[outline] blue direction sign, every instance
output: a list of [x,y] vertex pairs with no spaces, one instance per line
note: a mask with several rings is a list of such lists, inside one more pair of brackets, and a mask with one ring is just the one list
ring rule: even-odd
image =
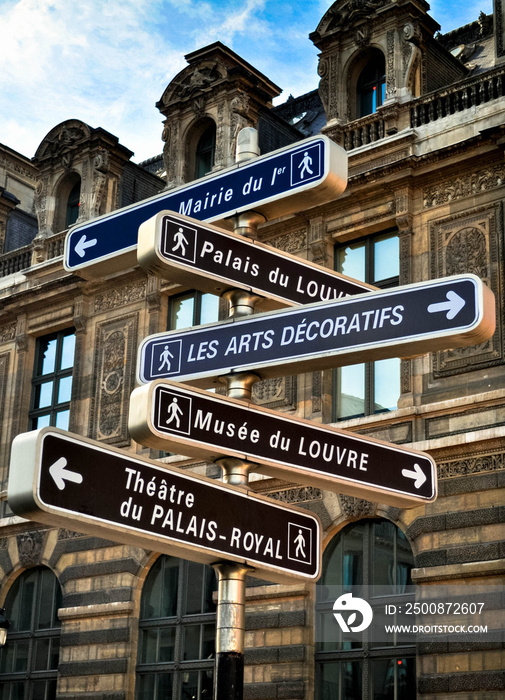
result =
[[320,570],[321,525],[317,517],[304,510],[282,504],[249,491],[147,460],[55,428],[44,428],[16,436],[13,442],[8,489],[8,502],[14,513],[36,521],[91,534],[207,564],[223,560],[243,563],[255,570],[250,574],[278,582],[288,582],[294,579],[317,580]]
[[254,471],[287,480],[407,508],[434,500],[436,496],[436,466],[431,457],[418,451],[321,425],[305,420],[167,380],[158,380],[134,389],[130,399],[129,430],[133,438],[141,444],[209,461],[228,455],[255,464]]
[[64,266],[67,271],[79,271],[83,276],[94,277],[136,265],[137,232],[141,224],[162,210],[169,210],[201,220],[222,222],[236,214],[252,209],[270,218],[296,212],[338,197],[347,185],[347,153],[326,137],[318,135],[250,161],[205,177],[185,186],[174,189],[74,227],[68,233],[65,241]]
[[406,357],[447,348],[477,344],[490,337],[495,329],[495,307],[493,294],[475,275],[462,275],[349,297],[335,301],[312,304],[194,328],[149,336],[140,344],[137,369],[139,383],[145,383],[160,378],[169,378],[208,388],[218,383],[215,378],[239,371],[255,372],[262,378],[327,368],[390,357]]

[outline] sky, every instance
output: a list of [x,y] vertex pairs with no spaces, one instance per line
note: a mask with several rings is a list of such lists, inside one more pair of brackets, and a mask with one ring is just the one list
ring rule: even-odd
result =
[[[283,90],[275,104],[317,88],[317,50],[308,37],[331,4],[329,0],[144,0],[0,0],[0,142],[31,158],[44,137],[54,126],[69,119],[79,119],[93,127],[102,127],[119,138],[120,142],[134,152],[133,161],[140,162],[162,152],[162,116],[155,106],[170,81],[187,65],[184,55],[216,41],[221,41],[267,76]],[[430,13],[439,23],[443,33],[477,19],[481,11],[492,13],[492,0],[432,0]]]

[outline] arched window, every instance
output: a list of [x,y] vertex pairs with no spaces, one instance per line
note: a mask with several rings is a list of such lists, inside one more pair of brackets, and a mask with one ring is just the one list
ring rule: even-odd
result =
[[61,590],[58,580],[51,570],[45,567],[38,567],[27,570],[18,577],[10,589],[4,604],[6,615],[11,623],[8,633],[6,645],[0,649],[0,700],[53,700],[56,696],[56,680],[59,657],[60,625],[58,617],[58,610],[61,606]]
[[66,222],[65,227],[67,228],[73,225],[77,220],[79,214],[80,194],[81,184],[80,180],[76,182],[69,194],[67,201],[66,212]]
[[359,76],[357,82],[357,114],[358,118],[374,113],[378,107],[382,105],[385,99],[385,58],[381,51],[375,49],[369,56],[366,64]]
[[215,604],[212,597],[217,587],[215,573],[211,567],[163,555],[156,562],[147,576],[142,593],[139,626],[139,641],[136,692],[136,700],[165,700],[169,698],[197,698],[201,700],[213,698],[213,675],[215,651],[215,627],[216,623]]
[[212,122],[203,132],[200,137],[197,144],[195,154],[195,178],[199,178],[210,172],[214,164],[216,141],[216,125]]
[[[336,535],[324,553],[322,578],[318,586],[316,617],[316,700],[410,700],[416,697],[415,672],[415,646],[410,639],[402,638],[396,633],[385,634],[384,622],[397,623],[394,614],[386,621],[385,606],[413,601],[411,573],[414,562],[410,546],[403,532],[392,523],[384,519],[359,521],[349,525]],[[365,600],[371,605],[373,612],[373,623],[363,632],[347,634],[340,626],[334,615],[333,605],[339,596],[348,593]]]

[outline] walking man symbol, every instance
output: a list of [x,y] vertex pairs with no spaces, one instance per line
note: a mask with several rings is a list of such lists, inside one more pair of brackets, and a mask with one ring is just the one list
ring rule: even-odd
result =
[[168,415],[168,419],[166,421],[167,426],[174,420],[177,428],[180,428],[180,418],[183,414],[182,410],[178,404],[178,400],[175,396],[172,401],[167,410]]
[[174,247],[172,248],[172,252],[175,252],[180,249],[181,251],[181,255],[184,256],[186,255],[186,246],[189,245],[189,241],[187,239],[184,235],[182,227],[179,227],[179,230],[175,233],[173,238],[175,243]]
[[305,547],[305,538],[303,534],[301,529],[299,529],[298,534],[295,539],[294,542],[296,545],[295,553],[295,557],[304,559],[306,558]]
[[312,159],[307,150],[306,152],[305,150],[303,158],[300,163],[298,167],[300,168],[300,177],[302,180],[306,172],[310,175],[313,175],[313,171],[310,166],[312,165]]
[[159,367],[158,366],[158,371],[160,371],[166,367],[167,371],[170,371],[171,365],[169,358],[175,359],[174,355],[170,351],[166,344],[163,351],[160,356],[161,363]]

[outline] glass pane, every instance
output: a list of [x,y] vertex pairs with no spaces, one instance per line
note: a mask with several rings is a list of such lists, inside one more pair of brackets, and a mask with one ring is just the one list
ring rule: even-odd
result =
[[194,306],[195,302],[194,295],[184,297],[175,297],[171,299],[170,308],[170,329],[172,330],[190,327],[194,326]]
[[33,429],[36,429],[49,426],[50,424],[50,416],[51,415],[47,414],[46,415],[40,416],[34,419],[33,424],[34,422]]
[[58,667],[59,658],[60,642],[59,638],[52,638],[51,643],[49,665],[49,669],[57,669]]
[[40,360],[37,375],[46,375],[55,371],[55,363],[57,342],[56,338],[48,340],[41,338],[39,342],[40,352]]
[[50,639],[38,639],[35,644],[35,653],[34,670],[38,671],[43,670],[47,670],[48,666],[49,651],[50,643]]
[[400,358],[390,358],[374,362],[374,395],[375,399],[374,406],[374,412],[380,412],[384,410],[393,410],[397,408],[398,399],[400,395]]
[[155,696],[155,682],[156,676],[153,674],[147,674],[138,676],[137,683],[137,691],[136,696],[137,700],[154,700]]
[[200,564],[189,562],[187,570],[186,601],[185,610],[186,614],[196,614],[202,612],[202,593],[204,573],[204,567]]
[[158,662],[168,662],[174,660],[175,636],[176,631],[175,627],[168,627],[170,628],[160,629],[160,640],[158,658]]
[[59,404],[62,403],[69,402],[71,398],[72,380],[71,376],[67,377],[59,379],[57,403]]
[[25,631],[31,629],[32,618],[32,614],[34,606],[34,597],[37,574],[37,570],[32,570],[28,575],[23,578],[21,585],[21,591],[19,611],[19,622],[18,631]]
[[143,663],[155,663],[157,660],[157,651],[158,629],[150,629],[148,630],[142,630],[140,662]]
[[54,611],[55,586],[56,582],[53,574],[48,570],[41,570],[39,582],[39,599],[36,612],[37,621],[35,626],[39,629],[48,629],[53,627]]
[[200,697],[198,691],[198,672],[194,672],[190,673],[182,673],[181,694],[181,700],[186,700],[195,699]]
[[15,644],[10,643],[0,649],[0,673],[9,673],[13,671],[13,667]]
[[201,654],[201,658],[205,659],[209,659],[214,658],[215,652],[215,648],[216,626],[213,624],[205,624],[202,631],[203,633]]
[[148,619],[175,616],[177,609],[177,598],[179,567],[178,560],[170,557],[160,557],[152,568],[145,583],[142,598],[142,619]]
[[395,700],[394,686],[395,686],[395,659],[378,659],[373,662],[373,673],[372,677],[373,687],[373,700]]
[[201,700],[211,699],[213,696],[213,670],[208,670],[200,672],[200,694]]
[[412,550],[405,534],[398,528],[396,532],[397,539],[396,542],[396,593],[400,593],[405,591],[406,587],[412,585],[411,571],[414,566],[414,560]]
[[343,419],[355,416],[365,415],[365,364],[358,364],[337,369],[338,392],[337,401],[337,419]]
[[203,613],[215,612],[216,608],[216,603],[213,597],[213,593],[217,591],[217,578],[214,570],[207,565],[204,569],[205,577],[204,590]]
[[28,650],[29,644],[28,640],[20,640],[16,642],[15,656],[14,669],[15,672],[21,672],[27,670],[28,662]]
[[354,700],[362,697],[362,661],[355,661],[353,662],[343,662],[341,665],[341,674],[342,692],[340,697],[344,700]]
[[[172,700],[173,697],[172,690],[173,683],[172,678],[172,674],[165,673],[163,674],[159,674],[157,680],[157,689],[156,700]],[[142,698],[147,697],[151,697],[149,696],[142,696]]]
[[201,315],[200,322],[201,324],[210,323],[218,320],[219,314],[219,307],[220,299],[218,296],[211,294],[203,294],[201,298]]
[[343,248],[337,249],[337,254],[336,267],[337,271],[348,276],[361,281],[365,281],[365,247],[363,243],[355,243]]
[[[392,593],[394,592],[395,576],[394,545],[396,528],[394,524],[388,521],[382,521],[373,523],[373,553],[372,557],[373,567],[373,582],[374,586],[386,587]],[[384,594],[386,590],[380,591]]]
[[398,235],[394,234],[377,239],[374,243],[374,260],[373,281],[376,282],[393,277],[399,276],[399,240]]
[[0,684],[0,700],[24,700],[24,692],[25,682],[11,682],[9,683],[4,683]]
[[53,387],[54,383],[51,381],[38,385],[35,389],[35,393],[34,408],[45,408],[50,407],[52,403],[53,391]]
[[73,367],[74,361],[75,347],[75,343],[76,339],[74,334],[63,337],[62,346],[62,351],[60,369],[68,369]]
[[342,534],[337,534],[324,552],[323,561],[323,571],[321,583],[328,586],[338,586],[342,585]]
[[64,430],[69,430],[69,424],[70,410],[62,411],[56,414],[56,419],[55,423],[56,427],[60,428]]
[[357,523],[356,525],[346,528],[344,533],[343,556],[343,585],[347,590],[354,586],[358,586],[363,584],[363,562],[364,540],[364,525]]
[[200,658],[200,632],[201,630],[200,625],[192,625],[184,628],[184,643],[183,660],[192,660]]

